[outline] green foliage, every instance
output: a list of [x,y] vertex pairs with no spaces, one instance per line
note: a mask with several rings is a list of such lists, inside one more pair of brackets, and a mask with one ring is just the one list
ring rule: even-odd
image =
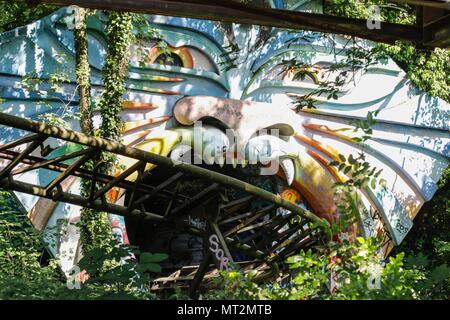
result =
[[133,28],[133,14],[129,13],[110,12],[106,28],[108,40],[108,53],[103,71],[103,81],[104,89],[99,106],[101,112],[102,120],[100,131],[100,136],[104,138],[120,141],[122,129],[122,124],[120,116],[122,109],[123,96],[125,92],[125,83],[128,73],[128,69],[130,53],[129,46],[134,41]]
[[14,198],[7,191],[0,191],[0,269],[3,276],[14,277],[23,277],[31,280],[39,276],[41,272],[39,269],[39,261],[42,251],[45,250],[41,243],[40,238],[37,232],[32,226],[30,222],[19,209],[15,203]]
[[[400,67],[404,69],[408,77],[414,85],[434,96],[440,97],[450,103],[450,50],[437,48],[433,50],[419,49],[410,44],[399,42],[394,45],[378,44],[372,51],[377,51],[381,54],[388,56],[398,63]],[[413,7],[403,4],[393,4],[383,0],[327,0],[324,4],[324,13],[347,17],[367,19],[370,13],[368,9],[370,5],[378,5],[380,8],[380,13],[382,21],[406,24],[415,24],[415,13]]]
[[[118,244],[115,240],[110,238],[106,246],[87,251],[79,263],[79,268],[87,274],[87,281],[81,283],[79,289],[69,289],[66,284],[66,279],[60,270],[57,261],[52,259],[44,264],[42,253],[46,250],[40,235],[33,227],[25,215],[18,209],[12,196],[8,192],[0,191],[0,299],[152,299],[156,297],[148,291],[148,285],[152,274],[160,271],[159,263],[167,259],[167,255],[163,254],[140,253],[137,249],[132,247]],[[139,259],[134,258],[139,255]]]
[[25,25],[41,18],[49,14],[58,8],[55,6],[47,5],[43,5],[31,6],[25,1],[0,1],[0,32],[2,32],[13,29],[17,27]]
[[[123,96],[126,90],[125,84],[128,71],[130,52],[130,44],[134,41],[133,28],[133,14],[129,13],[110,12],[108,18],[106,29],[108,41],[108,52],[103,70],[103,83],[104,87],[99,104],[99,108],[102,120],[101,126],[98,134],[103,138],[119,141],[121,140],[122,126],[122,122],[120,116],[122,110]],[[107,214],[89,209],[83,209],[80,224],[81,235],[83,247],[83,251],[87,252],[99,247],[103,247],[108,244],[108,239],[111,233]],[[95,164],[99,173],[113,173],[117,160],[113,154],[109,153],[103,153],[89,164],[92,168]],[[90,188],[90,183],[85,181],[83,184],[82,191],[84,195],[88,195]]]
[[[380,240],[373,238],[368,239],[358,238],[355,244],[345,242],[341,244],[331,243],[326,247],[322,247],[317,250],[302,251],[297,255],[289,257],[287,261],[292,271],[292,275],[288,280],[273,283],[255,284],[253,274],[242,274],[236,271],[222,274],[221,285],[218,289],[209,292],[205,297],[209,298],[232,299],[279,299],[300,300],[323,299],[329,300],[394,299],[429,299],[428,288],[438,286],[450,278],[450,268],[445,265],[441,265],[429,271],[411,263],[416,258],[412,257],[405,260],[403,252],[391,257],[385,261],[379,256]],[[333,286],[329,280],[334,279]]]
[[[345,51],[345,58],[336,60],[328,66],[324,66],[320,68],[322,74],[320,78],[318,74],[319,69],[314,65],[310,65],[296,59],[283,61],[284,71],[288,70],[296,72],[293,79],[297,79],[297,73],[302,78],[306,73],[312,76],[318,87],[305,95],[295,96],[294,104],[297,111],[306,108],[316,108],[316,104],[319,103],[318,97],[324,96],[327,100],[334,99],[338,99],[341,92],[348,83],[353,81],[357,72],[364,72],[371,66],[375,64],[381,59],[386,57],[385,53],[378,47],[370,48],[362,44],[354,38],[351,38],[344,46],[341,51]],[[334,42],[333,37],[324,33],[322,37],[327,38],[329,42]],[[297,39],[302,41],[302,38]],[[290,42],[294,41],[291,38]]]
[[[425,203],[421,210],[415,219],[415,224],[401,245],[393,250],[395,252],[404,252],[409,255],[421,257],[427,263],[419,263],[420,267],[425,270],[431,270],[449,262],[450,260],[450,167],[448,167],[441,178],[439,184],[440,188],[436,193],[431,201]],[[426,290],[430,298],[435,298],[446,299],[450,298],[450,278],[439,285],[434,285]]]
[[215,279],[215,284],[219,289],[209,291],[202,295],[202,299],[217,300],[255,300],[266,299],[267,293],[254,282],[256,271],[250,271],[245,273],[241,272],[236,268],[233,268],[234,270],[228,272],[222,271],[219,277]]

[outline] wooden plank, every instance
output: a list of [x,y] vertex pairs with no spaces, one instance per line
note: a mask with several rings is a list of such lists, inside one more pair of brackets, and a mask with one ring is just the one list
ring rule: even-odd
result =
[[435,8],[447,10],[450,10],[450,2],[446,1],[425,0],[391,0],[387,1],[390,2],[406,4],[423,7]]
[[420,42],[422,38],[421,29],[411,25],[405,25],[381,22],[381,29],[368,30],[366,20],[332,16],[321,14],[292,11],[266,8],[230,1],[188,1],[156,0],[152,1],[136,0],[112,0],[108,1],[98,0],[41,0],[37,2],[64,6],[71,5],[77,5],[88,8],[96,9],[126,11],[169,16],[186,17],[218,21],[292,29],[296,29],[343,34],[367,39],[379,42],[393,43],[398,40],[414,42]]

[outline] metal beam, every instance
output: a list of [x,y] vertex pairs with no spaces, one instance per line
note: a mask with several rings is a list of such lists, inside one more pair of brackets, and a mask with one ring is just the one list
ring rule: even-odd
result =
[[163,217],[158,215],[136,209],[130,212],[126,207],[108,203],[105,203],[100,200],[96,200],[90,203],[87,203],[84,197],[59,190],[53,189],[52,191],[48,192],[40,186],[20,181],[12,181],[5,177],[4,179],[0,180],[0,187],[20,192],[31,194],[52,200],[56,198],[60,201],[68,203],[101,211],[109,212],[124,216],[135,216],[144,217],[152,221],[164,221]]
[[415,6],[425,7],[442,9],[446,10],[450,10],[450,2],[445,0],[441,1],[431,0],[389,0],[388,2],[407,4]]
[[320,218],[311,212],[277,195],[253,185],[232,177],[190,164],[174,161],[168,157],[161,156],[157,154],[126,146],[118,142],[97,137],[85,135],[81,133],[63,128],[49,125],[28,119],[18,117],[3,113],[0,113],[0,124],[68,141],[99,149],[127,157],[170,168],[175,168],[177,171],[186,173],[237,189],[271,202],[311,221],[322,227],[327,234],[331,237],[331,231],[328,221]]
[[340,34],[354,36],[379,42],[392,43],[398,40],[420,43],[422,39],[422,30],[416,26],[381,22],[381,29],[367,29],[367,20],[333,16],[322,14],[311,13],[265,8],[249,4],[245,4],[234,1],[210,1],[192,0],[188,1],[172,0],[156,0],[152,1],[136,0],[39,0],[34,2],[64,6],[73,5],[95,9],[113,10],[124,11],[171,16],[186,17],[234,23],[257,25],[290,29],[297,29]]

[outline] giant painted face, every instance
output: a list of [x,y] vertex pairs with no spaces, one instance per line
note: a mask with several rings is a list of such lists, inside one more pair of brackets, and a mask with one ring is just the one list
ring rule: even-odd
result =
[[[192,19],[151,16],[149,20],[158,32],[160,38],[143,44],[145,50],[133,50],[122,116],[124,123],[123,144],[183,161],[201,158],[201,165],[209,165],[287,197],[296,203],[331,221],[340,219],[332,184],[352,177],[336,170],[328,163],[363,152],[368,163],[381,171],[380,177],[387,182],[385,187],[368,185],[360,190],[361,224],[348,229],[350,236],[383,234],[397,244],[403,240],[422,204],[434,195],[437,181],[450,161],[449,105],[411,87],[402,71],[391,61],[380,63],[359,74],[341,90],[337,100],[320,99],[316,110],[306,109],[296,112],[292,105],[292,96],[310,92],[317,88],[322,66],[344,58],[345,50],[338,50],[346,40],[336,36],[334,45],[313,34],[310,41],[287,45],[294,34],[278,30],[238,25],[223,25],[215,22]],[[72,11],[64,7],[45,19],[1,35],[0,56],[1,112],[39,120],[49,112],[66,119],[72,129],[79,130],[78,122],[67,116],[77,111],[73,33],[66,27]],[[76,221],[80,215],[78,207],[17,193],[18,198],[38,230],[49,230],[63,220]],[[88,23],[90,61],[92,69],[93,97],[99,97],[101,90],[101,72],[107,48],[102,13],[97,13]],[[150,250],[155,248],[148,243],[156,240],[148,235],[140,236],[139,221],[127,221],[128,237],[123,218],[113,217],[115,233]],[[74,230],[69,231],[67,236],[51,247],[54,254],[66,252],[65,262],[68,269],[75,260],[78,237]],[[378,111],[371,138],[364,145],[354,140],[355,121],[365,118],[369,111]],[[295,77],[295,70],[284,71],[280,62],[294,56],[313,66],[305,78]],[[21,179],[45,184],[55,175],[43,169],[22,174]],[[78,147],[53,140],[51,157],[73,151]],[[3,126],[0,132],[0,143],[5,143],[24,133]],[[52,78],[61,72],[68,75],[68,82],[58,91],[52,90]],[[146,170],[155,170],[154,181],[164,181],[168,174],[153,166],[147,166]],[[127,195],[119,190],[109,196],[117,202],[127,202]],[[65,188],[79,189],[79,180],[65,180]],[[177,235],[181,243],[195,247],[196,240]],[[222,48],[235,44],[240,50],[237,57]],[[119,158],[125,169],[134,163],[128,158]],[[167,44],[165,54],[156,44],[161,41]],[[179,265],[191,263],[197,258],[191,257]],[[163,234],[158,234],[161,243],[167,240]],[[30,87],[30,78],[40,79]],[[148,205],[157,212],[157,202]],[[94,120],[97,126],[100,118],[97,114]],[[193,216],[192,223],[202,224]],[[133,175],[126,179],[133,181]]]

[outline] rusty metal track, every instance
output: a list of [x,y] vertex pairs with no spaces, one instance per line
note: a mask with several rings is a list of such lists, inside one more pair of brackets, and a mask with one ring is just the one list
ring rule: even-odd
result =
[[[12,173],[19,163],[27,163],[26,159],[33,159],[33,165],[46,167],[51,170],[60,171],[60,175],[47,186],[37,186],[24,184],[20,191],[34,194],[45,197],[52,198],[58,197],[63,201],[67,195],[58,188],[63,180],[72,175],[78,176],[84,172],[83,178],[97,180],[96,174],[80,169],[89,158],[87,154],[91,152],[109,152],[131,158],[139,161],[169,168],[174,168],[178,171],[222,185],[240,190],[284,208],[318,225],[327,231],[329,226],[327,221],[318,217],[313,213],[286,200],[277,195],[238,179],[203,168],[186,163],[176,162],[169,158],[134,148],[129,147],[117,142],[87,135],[77,132],[27,119],[0,113],[0,124],[31,132],[38,135],[28,136],[19,140],[0,147],[1,155],[11,162],[0,171],[0,186],[11,189],[17,188],[21,182],[14,180]],[[68,166],[62,163],[55,161],[49,163],[49,159],[31,157],[31,153],[40,147],[48,137],[56,138],[85,146],[92,149],[73,164]],[[75,201],[75,204],[90,207],[95,203],[109,210],[114,209],[117,214],[126,215],[130,210],[123,208],[118,210],[101,200],[90,201],[89,198],[79,199],[80,196],[72,197],[66,197],[67,202]],[[109,189],[114,187],[127,188],[131,187],[125,180],[110,176],[108,177],[102,176]],[[16,147],[27,144],[24,150],[13,155],[11,146]],[[137,187],[135,183],[130,183],[134,187],[141,188],[141,182]],[[9,156],[5,157],[5,151],[9,151]],[[138,213],[142,213],[140,209],[134,209]],[[55,194],[55,189],[60,191]],[[97,198],[92,195],[92,199]],[[19,169],[23,171],[28,169]]]
[[[262,278],[275,275],[287,256],[309,246],[324,234],[330,237],[329,224],[309,211],[286,200],[277,195],[249,183],[202,167],[172,161],[170,158],[126,146],[122,144],[49,125],[0,113],[0,124],[31,132],[32,134],[0,146],[0,160],[3,166],[0,170],[0,188],[30,194],[49,199],[121,215],[140,226],[157,226],[156,232],[165,228],[203,239],[203,259],[195,276],[191,278],[190,293],[197,292],[206,274],[210,273],[212,263],[219,269],[227,268],[237,254],[263,268]],[[97,173],[94,169],[87,169],[86,163],[101,152],[108,152],[135,159],[136,163],[117,176]],[[80,145],[80,150],[67,154],[52,157],[46,145],[48,138],[55,138]],[[63,188],[63,182],[75,177],[90,180],[92,188],[87,196]],[[54,173],[53,179],[45,185],[33,184],[23,180],[23,174],[34,170],[47,170]],[[126,195],[122,205],[106,194],[112,189]],[[188,183],[201,187],[200,191],[189,191],[190,187],[180,190],[179,186]],[[157,168],[148,172],[143,171],[148,163],[156,164]],[[152,179],[158,170],[164,174],[162,180]],[[134,181],[126,180],[129,176],[138,172],[138,178]],[[309,227],[311,222],[320,227],[314,230]],[[168,273],[180,267],[168,267]],[[262,203],[255,207],[254,202]]]

